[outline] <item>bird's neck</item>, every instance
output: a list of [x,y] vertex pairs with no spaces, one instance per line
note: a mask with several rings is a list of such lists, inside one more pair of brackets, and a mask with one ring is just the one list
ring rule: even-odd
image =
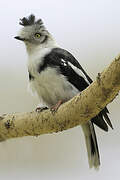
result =
[[52,39],[50,39],[47,43],[39,44],[41,45],[36,45],[28,43],[24,44],[26,45],[27,52],[29,56],[30,56],[44,49],[49,48],[58,47],[57,43]]

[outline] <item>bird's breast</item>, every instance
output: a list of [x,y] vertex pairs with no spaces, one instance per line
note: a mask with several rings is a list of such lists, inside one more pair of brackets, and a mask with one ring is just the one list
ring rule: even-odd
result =
[[50,107],[54,105],[60,100],[66,101],[73,97],[73,96],[77,94],[78,91],[71,85],[63,75],[58,74],[57,69],[48,67],[43,71],[41,73],[37,74],[33,81],[30,82],[31,85],[37,93],[40,99]]

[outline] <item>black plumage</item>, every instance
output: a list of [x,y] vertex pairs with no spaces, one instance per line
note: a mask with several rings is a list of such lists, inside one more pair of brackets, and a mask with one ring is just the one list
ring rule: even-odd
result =
[[[77,88],[80,92],[82,91],[89,86],[90,83],[92,83],[92,80],[87,74],[76,59],[74,58],[72,54],[65,50],[60,48],[53,48],[51,52],[45,56],[43,60],[43,64],[38,67],[38,72],[40,73],[48,67],[56,68],[57,70],[58,71],[66,77],[69,82]],[[95,123],[98,126],[102,129],[106,131],[108,131],[108,124],[112,129],[113,127],[107,114],[108,113],[109,113],[108,109],[105,107],[98,115],[91,119],[91,122]],[[80,76],[71,66],[71,64],[81,70],[83,74],[84,74],[88,81],[88,82],[86,81],[84,77]]]
[[31,80],[29,81],[34,80],[34,76],[29,72],[28,71],[29,75],[29,80]]
[[[31,82],[31,86],[32,90],[35,90],[41,100],[50,108],[58,102],[59,100],[66,101],[73,97],[76,93],[82,91],[90,85],[93,81],[84,70],[82,67],[72,54],[65,50],[57,47],[55,41],[50,33],[46,29],[41,19],[36,20],[35,16],[32,13],[30,16],[20,19],[20,25],[24,26],[19,36],[15,37],[16,39],[21,40],[25,43],[29,56],[28,67],[29,75],[29,79]],[[108,125],[113,128],[107,113],[109,113],[107,108],[105,107],[99,114],[86,123],[81,125],[85,137],[85,141],[87,149],[88,156],[89,166],[92,167],[98,168],[100,164],[100,159],[99,152],[96,135],[95,130],[93,123],[100,127],[100,128],[108,132]],[[34,34],[39,33],[40,35],[39,40]],[[82,75],[75,71],[77,69]]]
[[43,25],[43,23],[41,19],[38,19],[36,22],[35,17],[33,14],[29,15],[28,17],[24,17],[21,19],[20,20],[19,24],[23,26],[29,26],[33,25],[38,24],[41,26]]

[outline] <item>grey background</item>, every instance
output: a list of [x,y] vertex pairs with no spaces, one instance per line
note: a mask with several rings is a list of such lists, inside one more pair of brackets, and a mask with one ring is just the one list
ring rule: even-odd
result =
[[[59,44],[64,48],[69,50],[77,58],[93,79],[95,79],[98,72],[101,72],[112,60],[116,56],[120,53],[120,0],[65,0],[58,1],[54,0],[35,1],[29,0],[23,1],[5,0],[0,2],[0,113],[13,112],[21,112],[33,110],[39,102],[37,98],[33,97],[27,92],[28,77],[26,65],[27,59],[26,51],[24,45],[20,42],[16,41],[13,37],[17,35],[17,31],[21,28],[18,24],[19,18],[34,13],[39,19],[39,17],[43,19],[47,28],[54,36]],[[80,126],[64,132],[50,135],[43,135],[37,138],[33,137],[29,137],[13,139],[0,144],[0,179],[25,180],[36,180],[41,179],[45,180],[52,179],[52,180],[59,179],[80,179],[91,180],[100,179],[111,180],[113,179],[120,180],[120,122],[119,124],[120,116],[120,97],[118,96],[108,107],[111,113],[110,116],[114,126],[114,131],[112,130],[106,133],[96,127],[101,157],[101,166],[99,171],[97,173],[94,169],[90,170],[88,166],[87,157],[83,135]]]

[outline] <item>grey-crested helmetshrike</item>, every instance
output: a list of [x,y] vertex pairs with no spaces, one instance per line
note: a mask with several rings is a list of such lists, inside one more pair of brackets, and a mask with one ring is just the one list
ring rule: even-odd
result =
[[[41,19],[36,20],[35,16],[31,14],[29,17],[25,17],[21,19],[19,24],[23,26],[18,36],[15,37],[15,38],[24,42],[25,43],[28,55],[28,67],[30,87],[36,92],[41,102],[43,102],[46,106],[55,110],[60,104],[69,100],[78,93],[79,93],[89,86],[92,81],[90,77],[87,74],[79,63],[71,53],[66,50],[61,48],[56,42],[53,37],[48,31],[45,27]],[[86,144],[88,156],[89,166],[92,167],[98,168],[100,164],[100,160],[98,147],[94,125],[95,124],[105,131],[108,131],[108,125],[113,128],[109,118],[107,114],[109,113],[107,108],[105,107],[98,115],[85,124],[82,125],[82,129],[84,133]]]

